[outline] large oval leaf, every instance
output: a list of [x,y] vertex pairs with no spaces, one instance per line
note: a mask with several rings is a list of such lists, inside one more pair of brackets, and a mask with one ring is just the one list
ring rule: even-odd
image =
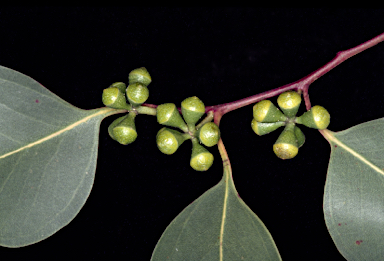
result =
[[331,236],[342,255],[348,260],[382,260],[384,256],[384,119],[380,119],[364,123],[343,131],[335,133],[327,130],[322,131],[332,146],[324,197],[324,210],[325,220]]
[[77,214],[84,204],[90,192],[94,178],[98,146],[98,137],[100,122],[106,116],[117,111],[107,108],[92,110],[81,110],[64,101],[49,91],[31,78],[8,68],[0,67],[0,196],[0,245],[10,247],[20,247],[35,243],[48,237],[70,222]]
[[[231,169],[226,153],[221,152],[223,158],[224,172],[222,180],[215,186],[206,192],[181,212],[170,224],[164,232],[156,246],[152,256],[151,260],[155,261],[172,260],[195,260],[208,261],[217,260],[221,261],[226,260],[230,261],[234,260],[271,261],[281,260],[279,253],[273,240],[268,230],[262,222],[250,209],[238,195],[233,182]],[[218,147],[224,149],[221,142]]]

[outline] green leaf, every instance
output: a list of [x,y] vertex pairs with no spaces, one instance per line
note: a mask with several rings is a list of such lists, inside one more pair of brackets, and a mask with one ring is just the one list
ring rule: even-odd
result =
[[268,230],[262,222],[250,209],[238,195],[233,182],[231,170],[228,160],[223,160],[225,164],[223,178],[217,185],[210,189],[182,211],[170,224],[166,229],[156,246],[151,259],[152,261],[162,260],[195,260],[208,261],[217,260],[221,261],[226,260],[254,260],[252,261],[282,260],[274,242]]
[[361,124],[340,132],[323,131],[324,135],[331,144],[331,154],[324,194],[324,212],[326,224],[333,240],[341,254],[348,260],[382,260],[384,256],[384,153],[384,119],[379,119]]
[[108,115],[116,113],[116,109],[104,108],[93,110],[81,110],[62,100],[31,78],[13,70],[0,66],[0,196],[0,246],[19,247],[33,244],[50,236],[69,223],[81,209],[90,193],[93,184],[97,157],[99,128],[101,120]]

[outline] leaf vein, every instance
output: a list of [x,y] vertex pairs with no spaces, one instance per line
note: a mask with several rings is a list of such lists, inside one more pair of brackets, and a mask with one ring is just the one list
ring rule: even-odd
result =
[[44,138],[38,140],[13,151],[12,151],[0,156],[0,160],[14,154],[42,143],[55,137],[65,132],[70,130],[83,123],[94,117],[101,115],[114,110],[115,109],[106,108],[84,118],[75,122],[76,123],[71,124],[64,128],[49,135]]

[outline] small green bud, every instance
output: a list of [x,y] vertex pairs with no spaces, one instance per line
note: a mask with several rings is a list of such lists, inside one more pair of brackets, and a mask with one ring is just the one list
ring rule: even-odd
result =
[[284,113],[284,114],[290,118],[294,117],[296,114],[300,106],[301,102],[301,95],[294,91],[288,91],[279,95],[278,99],[277,100],[279,106]]
[[312,107],[309,111],[305,112],[302,116],[296,118],[295,121],[297,123],[302,124],[308,127],[322,130],[327,128],[330,122],[330,115],[326,109],[324,107],[316,105]]
[[257,103],[253,106],[253,116],[256,121],[260,122],[273,123],[271,122],[285,121],[288,119],[287,118],[271,101],[267,100],[264,100]]
[[212,154],[206,149],[201,145],[198,143],[197,139],[192,139],[192,144],[193,144],[191,157],[190,162],[190,166],[194,169],[198,171],[205,171],[209,169],[212,166],[214,158]]
[[304,144],[305,140],[305,136],[299,127],[295,126],[294,131],[297,141],[298,146],[299,148]]
[[157,111],[157,119],[158,123],[164,125],[179,128],[185,132],[188,132],[188,128],[186,124],[182,118],[175,104],[171,103],[160,104],[156,109]]
[[188,125],[194,125],[205,113],[205,105],[198,97],[194,96],[192,97],[186,98],[181,104],[181,109],[183,117],[185,121]]
[[255,133],[260,136],[267,134],[279,128],[280,127],[285,125],[285,122],[280,121],[271,123],[265,123],[257,122],[254,118],[251,123],[251,126]]
[[126,90],[127,98],[131,105],[132,104],[134,106],[138,106],[145,102],[148,98],[149,97],[149,93],[148,89],[145,85],[138,83],[133,83],[128,86]]
[[150,74],[148,72],[145,67],[142,67],[140,68],[135,69],[129,73],[129,85],[133,84],[134,83],[140,83],[146,86],[147,86],[152,82]]
[[123,115],[125,116],[122,116],[116,119],[110,124],[108,128],[108,132],[111,138],[115,140],[117,139],[113,136],[113,129],[128,115]]
[[215,123],[211,122],[206,122],[203,126],[199,128],[195,135],[201,143],[208,147],[211,147],[217,144],[220,138],[220,132],[219,128]]
[[122,82],[116,82],[114,83],[110,86],[108,87],[114,87],[118,88],[121,92],[125,94],[126,90],[126,84]]
[[187,135],[183,135],[179,132],[175,130],[169,129],[165,127],[164,127],[158,131],[156,138],[156,142],[159,149],[162,153],[169,155],[173,154],[186,139],[188,139]]
[[134,120],[136,115],[134,112],[130,112],[129,114],[125,116],[123,120],[118,123],[112,130],[112,134],[116,141],[117,141],[121,144],[126,145],[131,143],[135,141],[137,137],[137,134]]
[[278,138],[277,140],[273,146],[273,150],[276,155],[280,158],[283,159],[290,159],[294,157],[298,154],[298,146],[294,130],[295,125],[293,124],[287,124],[285,128]]
[[130,107],[126,102],[126,100],[124,94],[118,88],[114,87],[110,87],[103,90],[102,99],[103,104],[107,106],[108,107],[116,109],[125,109],[129,111]]

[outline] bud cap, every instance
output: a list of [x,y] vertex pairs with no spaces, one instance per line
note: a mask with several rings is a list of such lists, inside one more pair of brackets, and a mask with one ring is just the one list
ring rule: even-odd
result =
[[298,154],[298,147],[297,140],[294,131],[295,124],[288,124],[287,125],[283,131],[280,135],[277,140],[273,146],[273,150],[276,155],[280,158],[283,159],[290,159],[294,157]]
[[187,138],[183,137],[181,133],[175,130],[170,129],[165,127],[164,127],[158,131],[156,138],[156,142],[159,149],[162,153],[169,155],[173,154],[186,139]]
[[327,128],[330,122],[330,114],[324,107],[317,105],[311,108],[311,109],[295,119],[296,123],[302,124],[308,127],[322,130]]
[[149,97],[149,93],[148,89],[145,85],[138,83],[135,83],[131,84],[127,87],[126,92],[128,101],[134,106],[138,106],[145,102],[148,98]]
[[288,119],[287,118],[271,101],[267,100],[264,100],[257,103],[253,106],[253,116],[256,121],[260,122],[273,123],[271,122],[285,121]]
[[102,95],[102,101],[105,106],[116,109],[125,109],[129,110],[130,108],[126,101],[124,93],[123,93],[116,87],[109,87],[105,89],[104,88]]
[[152,82],[150,74],[148,72],[145,67],[142,67],[140,68],[135,69],[129,73],[129,85],[135,83],[140,83],[146,86],[147,86]]
[[220,132],[219,128],[215,123],[211,122],[206,122],[203,126],[199,128],[195,135],[199,140],[203,144],[208,147],[211,147],[217,144],[220,138]]
[[182,118],[175,104],[171,103],[160,104],[156,109],[157,111],[157,115],[156,113],[158,123],[164,125],[172,127],[176,127],[179,128],[185,132],[187,132],[188,128],[186,124]]
[[187,124],[195,124],[205,113],[205,105],[198,97],[194,96],[192,97],[186,98],[181,104],[181,108],[182,114],[184,119]]
[[116,140],[116,139],[113,135],[113,128],[114,128],[128,115],[123,115],[125,116],[122,116],[116,119],[110,124],[108,128],[108,132],[109,134],[112,139]]
[[190,161],[190,166],[194,169],[198,171],[205,171],[209,169],[212,166],[214,158],[212,154],[201,145],[200,145],[196,139],[192,140],[193,145],[192,149],[192,153]]
[[294,91],[288,91],[279,95],[277,101],[280,108],[284,113],[284,114],[290,118],[294,117],[296,114],[300,106],[301,102],[301,95]]
[[131,143],[135,141],[137,137],[136,127],[135,126],[134,119],[136,115],[134,112],[130,112],[127,116],[113,128],[112,133],[113,137],[120,143],[124,145],[130,144]]

